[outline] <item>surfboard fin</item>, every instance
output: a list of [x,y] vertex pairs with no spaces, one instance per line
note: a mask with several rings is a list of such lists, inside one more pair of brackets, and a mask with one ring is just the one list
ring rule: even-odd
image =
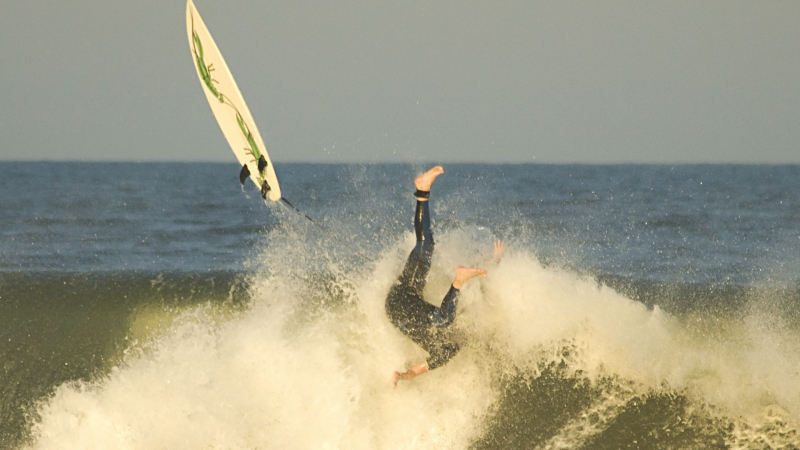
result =
[[271,189],[269,185],[266,180],[264,180],[261,187],[261,193],[262,197],[266,200],[268,194]]
[[266,168],[268,164],[263,154],[259,157],[258,163],[258,167],[259,173],[263,174],[264,169]]
[[244,185],[246,179],[250,176],[250,172],[247,166],[247,164],[244,164],[240,172],[239,176],[239,180],[241,185]]

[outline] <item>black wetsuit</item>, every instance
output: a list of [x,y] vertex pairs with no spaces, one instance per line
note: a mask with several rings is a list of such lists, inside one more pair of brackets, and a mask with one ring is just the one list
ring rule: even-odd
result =
[[434,244],[430,226],[430,220],[428,202],[417,201],[416,212],[414,221],[417,243],[409,257],[401,275],[391,288],[386,301],[386,312],[392,323],[400,330],[429,353],[430,357],[427,361],[428,369],[432,370],[445,364],[459,351],[459,346],[451,342],[446,329],[454,321],[459,290],[451,286],[439,309],[423,300],[423,290],[430,267]]

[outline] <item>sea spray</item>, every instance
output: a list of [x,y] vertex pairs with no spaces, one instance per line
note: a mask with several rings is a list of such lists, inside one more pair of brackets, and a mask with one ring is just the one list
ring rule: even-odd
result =
[[[130,350],[122,363],[100,379],[64,384],[38,409],[41,419],[34,427],[34,448],[118,448],[141,449],[204,448],[248,449],[265,448],[442,448],[615,448],[648,444],[653,448],[672,442],[708,448],[727,446],[748,448],[750,443],[767,440],[775,445],[796,445],[798,399],[790,388],[796,379],[797,359],[785,348],[797,341],[797,330],[788,326],[771,331],[750,314],[746,320],[715,316],[716,331],[708,337],[697,323],[630,299],[589,276],[553,266],[544,267],[530,250],[512,247],[485,280],[471,281],[462,291],[456,328],[463,349],[448,365],[391,389],[389,374],[424,358],[426,354],[392,326],[383,312],[385,296],[403,264],[414,238],[408,233],[379,253],[377,259],[356,270],[297,235],[280,245],[272,235],[264,247],[260,267],[249,282],[251,299],[241,311],[221,313],[215,303],[189,307],[140,350]],[[437,248],[425,296],[434,304],[442,298],[456,265],[482,265],[490,254],[491,236],[476,228],[464,227],[437,234]],[[311,253],[323,261],[308,262]]]

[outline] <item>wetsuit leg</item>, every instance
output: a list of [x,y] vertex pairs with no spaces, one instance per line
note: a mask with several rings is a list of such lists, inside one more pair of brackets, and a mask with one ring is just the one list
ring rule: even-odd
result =
[[[429,352],[430,356],[427,362],[430,371],[445,364],[457,354],[460,349],[459,345],[451,342],[443,332],[434,332],[434,339],[427,345],[422,346]],[[458,296],[460,291],[451,285],[450,289],[443,300],[441,305],[435,312],[433,318],[436,327],[443,329],[451,325],[455,318]]]
[[436,326],[441,328],[449,326],[454,320],[457,306],[458,296],[460,291],[451,285],[451,286],[440,306],[435,312],[433,316],[433,321]]
[[414,250],[420,253],[424,252],[427,256],[428,262],[430,265],[430,258],[432,254],[434,243],[432,233],[430,226],[430,222],[429,201],[417,201],[414,223],[417,242],[417,244]]
[[431,357],[426,361],[428,365],[428,370],[433,370],[444,365],[456,355],[460,349],[459,345],[451,342],[444,342],[431,349],[427,349]]
[[403,270],[397,281],[391,288],[386,304],[387,313],[394,324],[402,331],[408,335],[407,329],[427,326],[425,318],[431,317],[437,309],[423,300],[423,291],[430,268],[434,242],[430,226],[430,216],[428,202],[417,201],[414,223],[417,241],[415,247],[410,254]]
[[402,273],[390,290],[386,304],[387,315],[395,326],[429,353],[428,366],[429,370],[439,367],[451,359],[459,351],[459,345],[450,342],[444,329],[454,321],[459,290],[451,287],[438,309],[424,300],[423,292],[431,264],[434,242],[430,226],[429,202],[417,202],[414,221],[416,238],[416,244],[409,256]]

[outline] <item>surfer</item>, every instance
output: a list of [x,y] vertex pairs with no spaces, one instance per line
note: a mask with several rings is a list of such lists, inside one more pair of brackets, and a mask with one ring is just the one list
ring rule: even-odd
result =
[[[457,267],[452,285],[438,308],[426,302],[423,298],[423,291],[430,267],[434,244],[430,226],[429,203],[430,189],[435,179],[445,172],[441,166],[436,166],[415,179],[416,192],[414,194],[417,200],[414,222],[416,235],[416,245],[410,254],[401,275],[391,288],[386,301],[386,311],[389,318],[396,327],[413,341],[428,352],[430,356],[427,360],[417,364],[403,373],[395,371],[390,381],[395,389],[399,380],[409,380],[426,372],[440,367],[452,359],[459,350],[459,345],[449,339],[447,329],[454,321],[458,297],[461,287],[469,280],[478,276],[486,276],[486,270],[479,268]],[[504,250],[504,245],[501,240],[494,243],[493,261],[498,261]]]

